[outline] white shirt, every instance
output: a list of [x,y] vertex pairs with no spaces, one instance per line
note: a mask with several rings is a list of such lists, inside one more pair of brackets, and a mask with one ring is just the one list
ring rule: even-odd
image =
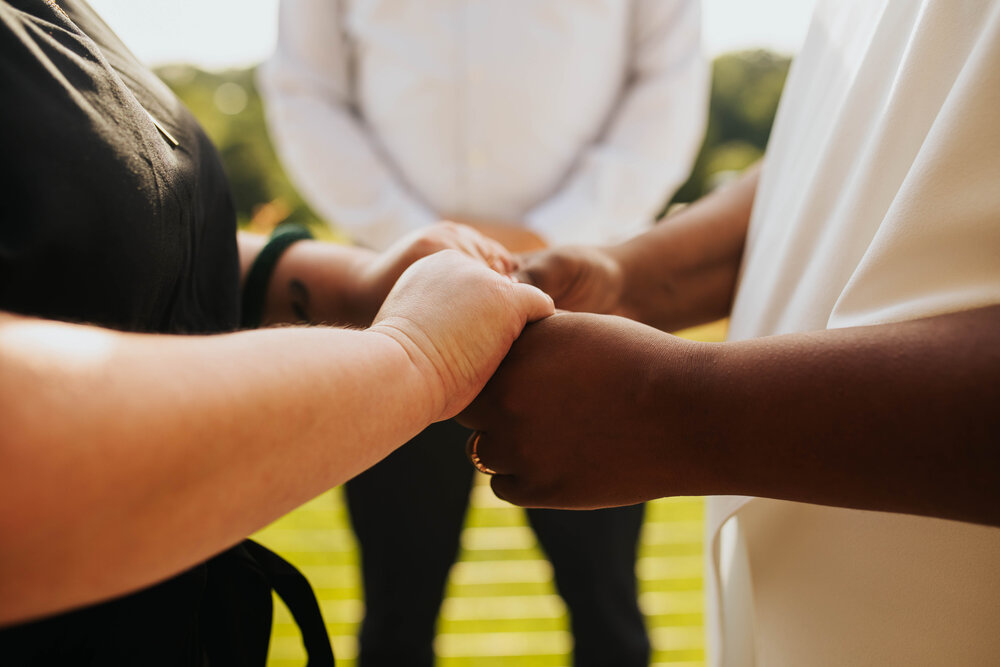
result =
[[277,52],[261,71],[261,88],[268,105],[269,127],[284,164],[306,199],[325,217],[346,229],[358,242],[381,249],[400,236],[445,216],[523,224],[551,243],[607,242],[641,232],[687,176],[704,134],[709,70],[700,50],[700,7],[690,0],[282,0]]
[[[821,0],[803,50],[793,65],[779,111],[757,193],[731,325],[731,339],[899,321],[1000,303],[1000,0]],[[767,500],[729,497],[713,499],[709,513],[713,595],[714,658],[717,665],[1000,665],[1000,529],[934,519]]]

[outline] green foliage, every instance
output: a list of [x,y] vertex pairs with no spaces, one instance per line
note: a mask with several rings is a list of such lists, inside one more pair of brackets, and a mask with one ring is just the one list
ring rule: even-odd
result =
[[[255,84],[255,69],[246,69],[210,72],[184,65],[161,67],[157,72],[199,120],[217,148],[230,181],[239,222],[245,227],[256,215],[278,222],[275,218],[285,217],[316,226],[320,221],[301,198],[284,173],[267,134],[263,105]],[[273,203],[262,216],[261,207]]]
[[728,173],[740,171],[759,159],[764,153],[790,63],[790,59],[767,51],[757,50],[722,55],[714,61],[708,126],[705,140],[689,180],[674,197],[674,202],[690,202],[705,194]]
[[[286,217],[320,228],[322,224],[297,193],[282,169],[267,135],[263,106],[255,85],[255,69],[208,72],[188,66],[167,66],[157,72],[199,119],[218,148],[231,183],[240,223],[245,226],[253,220],[265,229]],[[714,61],[708,130],[690,179],[674,197],[674,202],[690,202],[705,194],[728,175],[742,170],[760,158],[764,151],[789,65],[790,59],[764,51],[747,51],[720,56]]]

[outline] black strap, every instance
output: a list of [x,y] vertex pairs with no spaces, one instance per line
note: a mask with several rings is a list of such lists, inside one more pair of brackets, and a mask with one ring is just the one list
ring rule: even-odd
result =
[[246,329],[259,327],[262,320],[267,290],[274,270],[282,254],[295,242],[314,238],[312,234],[304,225],[294,223],[286,223],[278,226],[253,262],[247,274],[242,291],[241,327]]
[[261,568],[274,590],[289,609],[301,632],[305,649],[308,657],[307,667],[334,667],[335,663],[333,651],[317,599],[307,579],[295,567],[273,552],[251,540],[245,540],[242,545]]

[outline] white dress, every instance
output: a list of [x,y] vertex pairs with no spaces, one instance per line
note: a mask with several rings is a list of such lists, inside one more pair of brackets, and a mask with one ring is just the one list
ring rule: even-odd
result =
[[[805,46],[793,66],[768,150],[752,217],[730,333],[732,339],[891,322],[1000,303],[1000,2],[993,0],[820,0]],[[712,499],[709,511],[709,617],[714,665],[1000,665],[1000,529],[942,520],[760,499],[724,497]]]

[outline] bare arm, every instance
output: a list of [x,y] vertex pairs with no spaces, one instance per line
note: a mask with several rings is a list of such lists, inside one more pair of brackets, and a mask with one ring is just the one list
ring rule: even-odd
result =
[[772,337],[737,343],[708,344],[686,341],[621,318],[580,314],[560,315],[528,328],[481,396],[461,417],[469,426],[485,431],[478,448],[483,462],[500,473],[492,482],[497,495],[521,505],[560,507],[595,507],[626,504],[668,495],[744,494],[848,507],[919,514],[1000,525],[1000,337],[1000,305],[907,322]]
[[537,291],[514,283],[455,253],[440,253],[419,262],[402,277],[370,330],[284,328],[205,337],[137,335],[0,314],[0,569],[0,623],[22,620],[121,594],[165,578],[221,550],[300,503],[372,465],[431,422],[451,416],[476,395],[526,321],[550,313],[551,303]]
[[[502,245],[463,225],[452,223],[439,223],[408,234],[380,253],[363,248],[316,241],[299,241],[283,253],[271,277],[265,299],[264,324],[295,323],[331,324],[364,327],[369,325],[395,282],[407,267],[420,258],[447,249],[456,250],[505,274],[515,269],[516,261]],[[253,261],[267,241],[263,236],[241,232],[239,238],[241,273],[244,279]]]
[[[734,454],[726,483],[747,493],[819,503],[922,514],[1000,525],[1000,378],[1000,305],[906,322],[761,339],[720,346],[718,373],[714,380],[727,413],[734,417],[728,436],[731,442],[754,443],[759,450],[742,446]],[[775,473],[774,461],[788,457],[780,476]]]

